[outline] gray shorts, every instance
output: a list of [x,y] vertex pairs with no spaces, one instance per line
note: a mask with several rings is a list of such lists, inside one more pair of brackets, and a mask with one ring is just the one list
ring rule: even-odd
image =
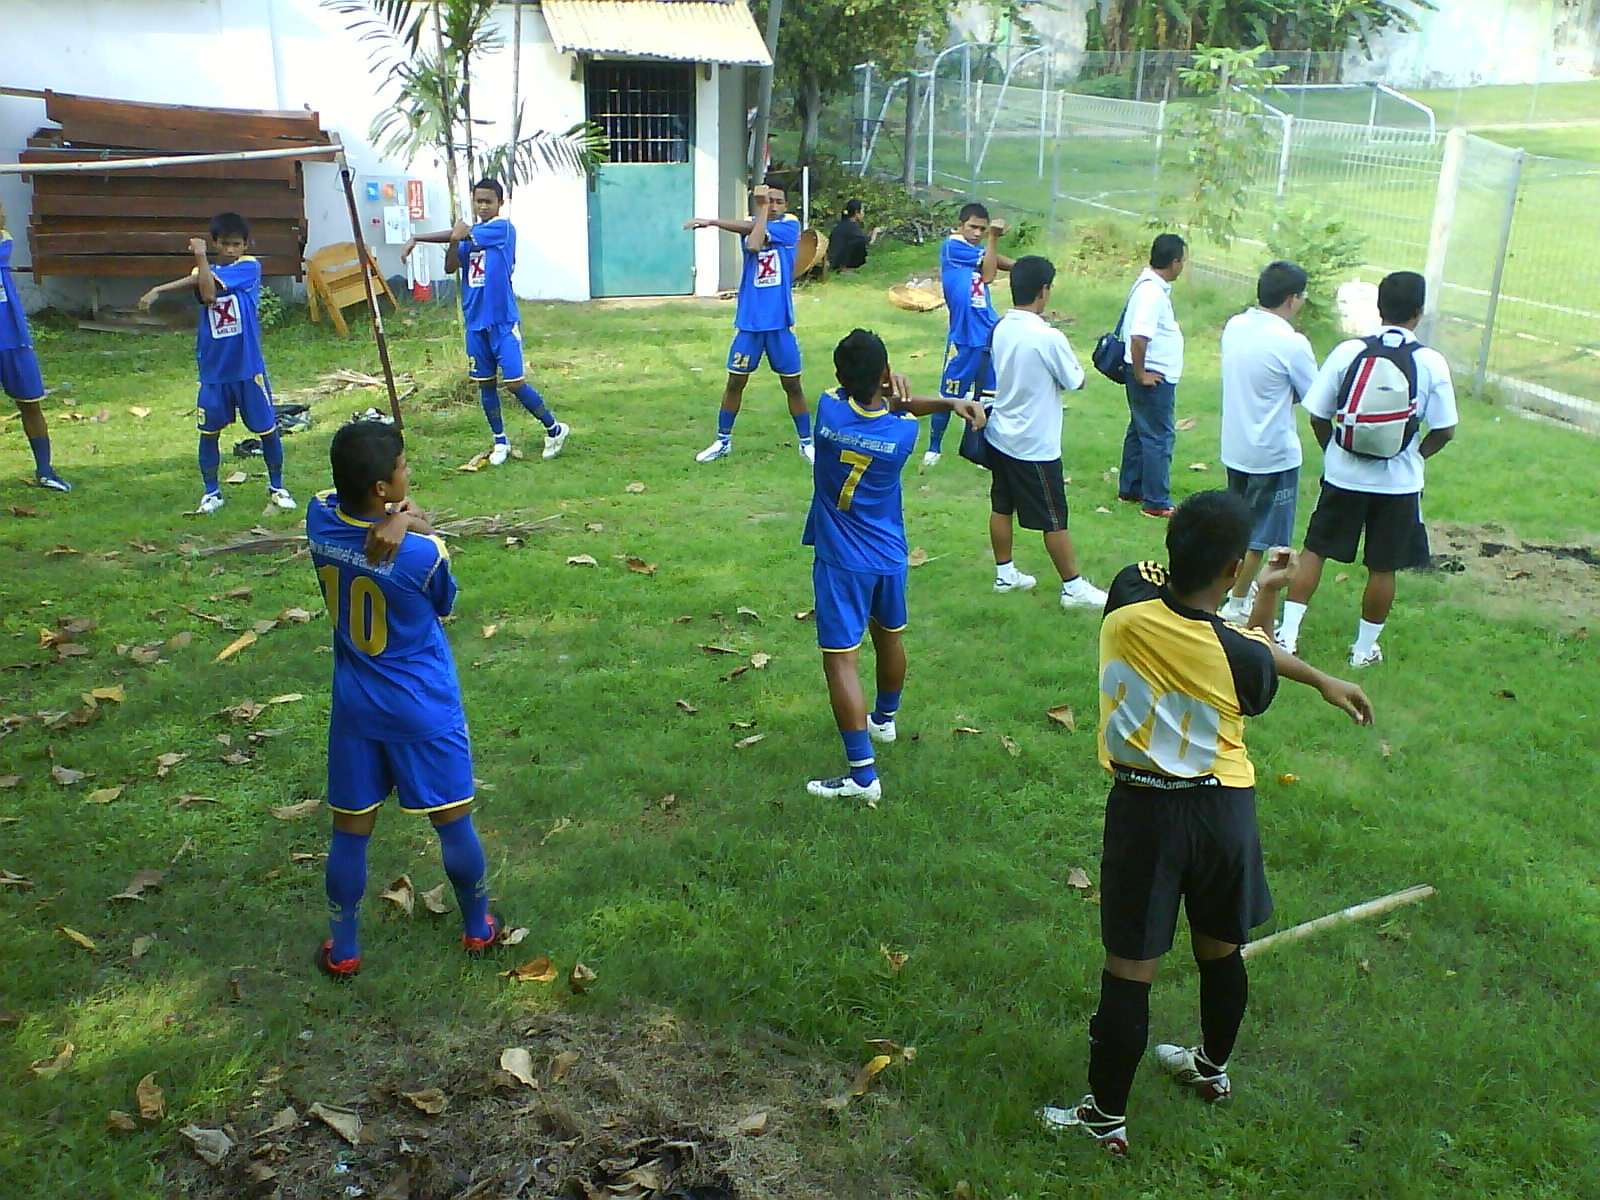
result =
[[1299,471],[1298,467],[1279,472],[1255,474],[1228,468],[1228,489],[1244,498],[1252,514],[1252,529],[1248,549],[1259,551],[1292,544],[1296,513]]

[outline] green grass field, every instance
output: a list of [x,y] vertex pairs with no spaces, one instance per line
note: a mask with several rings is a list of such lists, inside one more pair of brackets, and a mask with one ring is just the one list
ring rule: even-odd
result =
[[[417,500],[458,515],[524,512],[561,519],[520,546],[468,538],[453,551],[463,595],[450,629],[472,725],[496,909],[530,935],[494,964],[458,960],[453,917],[403,919],[377,892],[404,871],[420,890],[445,882],[432,835],[411,817],[385,812],[373,842],[362,976],[341,990],[313,976],[308,958],[322,932],[325,817],[271,812],[322,796],[329,664],[323,623],[281,623],[227,662],[212,661],[237,634],[294,607],[322,610],[308,561],[283,554],[198,557],[196,549],[297,521],[263,514],[259,463],[216,518],[183,518],[196,501],[190,338],[82,334],[48,321],[40,343],[59,468],[79,486],[70,498],[29,490],[17,421],[0,424],[1,762],[0,866],[34,885],[0,887],[7,929],[0,1071],[12,1086],[0,1127],[0,1192],[99,1198],[249,1195],[245,1150],[283,1104],[344,1103],[362,1114],[368,1139],[350,1147],[313,1125],[270,1154],[290,1197],[378,1194],[403,1134],[456,1182],[411,1196],[464,1195],[484,1121],[507,1131],[501,1150],[533,1171],[537,1155],[601,1155],[615,1126],[671,1133],[661,1088],[627,1075],[618,1045],[646,1038],[714,1103],[771,1113],[768,1135],[726,1152],[740,1196],[948,1197],[963,1179],[976,1197],[1572,1197],[1597,1194],[1594,1009],[1596,825],[1590,814],[1599,690],[1594,588],[1554,588],[1543,566],[1516,584],[1495,567],[1407,576],[1384,643],[1390,660],[1364,679],[1379,713],[1376,731],[1356,728],[1293,685],[1250,731],[1278,928],[1424,880],[1440,894],[1387,920],[1336,931],[1257,960],[1230,1109],[1210,1112],[1168,1088],[1147,1062],[1134,1091],[1132,1160],[1114,1164],[1036,1128],[1035,1106],[1080,1095],[1100,957],[1094,896],[1066,885],[1074,867],[1097,879],[1103,779],[1094,759],[1096,620],[1057,609],[1051,589],[1000,599],[991,594],[984,479],[958,458],[904,480],[910,541],[930,559],[911,573],[910,673],[898,744],[880,756],[886,796],[875,812],[810,801],[803,781],[840,763],[810,623],[809,557],[798,541],[810,490],[774,380],[753,381],[730,460],[698,468],[691,457],[710,437],[731,305],[525,307],[532,373],[573,432],[565,457],[465,475],[455,469],[488,440],[461,378],[454,323],[438,308],[392,322],[396,366],[419,376],[406,427]],[[1500,541],[1592,546],[1592,441],[1463,398],[1461,437],[1430,465],[1426,510],[1434,525],[1495,523]],[[1077,545],[1091,579],[1161,552],[1161,528],[1111,498],[1126,409],[1101,380],[1070,400],[1065,453]],[[854,324],[878,328],[921,389],[935,386],[945,318],[890,309],[883,287],[933,265],[928,247],[880,249],[863,275],[804,289],[797,301],[812,393],[827,385],[830,345]],[[1179,495],[1219,483],[1216,333],[1243,298],[1182,280],[1175,297],[1190,343],[1174,482]],[[581,1060],[568,1081],[518,1096],[495,1087],[497,1037],[559,1019]],[[336,367],[375,368],[369,343],[332,337],[297,314],[265,346],[280,397]],[[1122,265],[1063,273],[1055,297],[1080,356],[1115,316],[1126,280]],[[1339,664],[1354,627],[1361,570],[1328,573],[1300,643],[1314,662]],[[314,431],[288,439],[288,482],[303,501],[325,486],[328,437],[371,391],[319,397]],[[1196,1035],[1194,976],[1182,940],[1153,998],[1156,1041]],[[839,1117],[818,1102],[845,1088],[878,1036],[919,1048]],[[598,973],[587,995],[495,975],[539,953]],[[200,1167],[176,1133],[187,1123],[229,1127],[244,1144],[216,1171]],[[165,1094],[166,1114],[128,1134],[107,1130],[109,1110],[136,1112],[135,1082],[151,1071]],[[423,1119],[390,1090],[435,1086],[453,1097],[445,1115]],[[107,901],[140,869],[167,871],[145,901]],[[756,1188],[738,1164],[783,1152],[791,1170]],[[84,726],[40,720],[115,686]],[[78,617],[94,621],[65,658],[40,643]],[[299,693],[245,725],[218,710]],[[29,1069],[68,1042],[76,1052],[57,1074]],[[532,421],[507,408],[508,425],[533,453]],[[1021,537],[1019,564],[1045,568],[1042,547]],[[1070,733],[1044,716],[1064,702],[1078,715]],[[161,659],[146,666],[116,649],[149,645]],[[771,664],[725,680],[757,651]],[[1310,446],[1302,526],[1316,473]],[[910,956],[896,973],[879,946]],[[573,1112],[606,1116],[577,1132]]]

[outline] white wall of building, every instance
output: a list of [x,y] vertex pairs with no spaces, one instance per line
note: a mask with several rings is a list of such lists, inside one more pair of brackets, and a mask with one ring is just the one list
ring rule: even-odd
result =
[[1588,78],[1600,63],[1600,6],[1592,0],[1439,0],[1434,11],[1410,6],[1419,27],[1412,34],[1389,30],[1373,41],[1371,61],[1355,49],[1346,56],[1346,78],[1356,81],[1373,80],[1411,87],[1526,83]]

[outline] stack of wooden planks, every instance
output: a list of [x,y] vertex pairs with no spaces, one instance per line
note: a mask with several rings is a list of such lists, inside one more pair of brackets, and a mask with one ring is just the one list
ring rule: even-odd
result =
[[[302,275],[307,226],[301,159],[280,159],[168,166],[97,174],[87,172],[34,175],[30,237],[34,276],[170,277],[185,273],[193,261],[186,248],[191,237],[206,237],[211,216],[223,211],[241,212],[252,228],[252,250],[268,276]],[[23,164],[273,149],[330,143],[316,112],[231,109],[141,103],[45,92],[46,114],[59,128],[40,128],[18,158]]]

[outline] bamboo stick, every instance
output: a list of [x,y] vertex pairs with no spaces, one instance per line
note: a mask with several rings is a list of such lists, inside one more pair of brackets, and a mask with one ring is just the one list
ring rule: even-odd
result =
[[343,146],[337,140],[326,145],[287,147],[279,149],[225,152],[190,155],[169,155],[130,159],[112,158],[43,163],[0,163],[0,174],[97,174],[118,171],[241,161],[288,158],[331,159],[343,154]]
[[1242,956],[1247,958],[1278,945],[1298,941],[1333,927],[1366,919],[1435,895],[1436,888],[1422,883],[1391,894],[1358,904],[1275,933],[1247,944],[1241,949]]

